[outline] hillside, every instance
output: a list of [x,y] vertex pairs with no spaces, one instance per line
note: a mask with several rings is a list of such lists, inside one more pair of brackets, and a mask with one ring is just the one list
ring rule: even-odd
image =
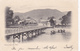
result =
[[64,13],[56,9],[35,9],[37,10],[28,11],[30,12],[20,13],[18,12],[14,13],[14,16],[16,16],[16,15],[20,17],[20,19],[27,19],[25,18],[30,17],[38,21],[40,18],[47,19],[49,17],[54,16],[58,23],[60,21],[58,19],[62,17],[64,14]]

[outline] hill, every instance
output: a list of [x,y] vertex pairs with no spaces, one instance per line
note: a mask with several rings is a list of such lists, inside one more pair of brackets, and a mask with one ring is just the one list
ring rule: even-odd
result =
[[30,12],[20,13],[18,12],[14,13],[14,18],[16,15],[20,17],[20,19],[24,19],[23,20],[27,18],[28,17],[30,17],[38,21],[40,18],[47,19],[49,17],[54,16],[58,23],[59,22],[61,21],[57,20],[62,17],[64,14],[64,13],[56,9],[35,9],[37,10],[28,11]]

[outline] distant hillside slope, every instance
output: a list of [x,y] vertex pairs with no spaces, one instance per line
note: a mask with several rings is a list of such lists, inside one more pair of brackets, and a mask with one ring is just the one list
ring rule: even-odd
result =
[[34,10],[24,13],[17,13],[19,12],[14,13],[14,16],[16,16],[16,15],[20,17],[20,19],[27,19],[25,18],[30,17],[38,21],[40,18],[47,19],[49,17],[54,16],[58,23],[59,22],[61,21],[57,20],[62,17],[64,14],[64,13],[56,9],[36,9],[38,10]]

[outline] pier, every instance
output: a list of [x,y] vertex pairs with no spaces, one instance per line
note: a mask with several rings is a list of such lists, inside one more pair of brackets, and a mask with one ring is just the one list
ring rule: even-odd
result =
[[17,42],[24,42],[24,40],[26,40],[31,39],[40,35],[43,34],[44,30],[48,28],[49,27],[39,27],[35,26],[37,27],[27,27],[15,28],[6,28],[6,39],[9,40],[7,39],[12,38],[12,42],[15,42],[16,37],[19,41]]

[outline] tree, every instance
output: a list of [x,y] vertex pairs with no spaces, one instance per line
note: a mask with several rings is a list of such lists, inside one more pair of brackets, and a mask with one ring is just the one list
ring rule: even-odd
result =
[[51,26],[54,26],[56,23],[53,16],[49,18],[48,18]]
[[70,10],[67,14],[62,17],[61,25],[62,24],[63,26],[63,24],[67,25],[71,23],[71,12]]
[[27,19],[31,19],[31,17],[27,17]]
[[10,7],[6,7],[5,12],[6,10],[5,14],[6,20],[6,27],[8,27],[14,23],[13,18],[13,12],[14,11],[10,10]]
[[20,20],[19,16],[15,16],[14,19],[14,24],[18,24],[18,23]]

